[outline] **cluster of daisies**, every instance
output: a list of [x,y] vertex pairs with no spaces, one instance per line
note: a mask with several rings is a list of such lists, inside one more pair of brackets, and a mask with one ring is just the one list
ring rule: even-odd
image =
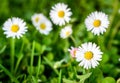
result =
[[[94,68],[99,65],[99,61],[103,60],[101,59],[102,57],[103,52],[101,52],[100,47],[96,45],[97,44],[90,42],[86,42],[88,43],[83,43],[82,45],[77,48],[75,47],[70,47],[72,48],[67,50],[70,52],[70,53],[72,57],[76,59],[76,61],[80,62],[79,65],[80,66],[84,67],[86,69]],[[104,33],[108,27],[109,23],[108,17],[105,13],[101,12],[98,12],[96,11],[92,13],[85,19],[85,24],[88,31],[90,31],[95,35],[99,35]]]
[[[53,6],[50,12],[50,17],[51,21],[44,15],[41,13],[37,13],[32,16],[31,19],[34,26],[41,34],[48,35],[53,28],[52,26],[52,22],[56,25],[61,26],[62,28],[60,32],[60,37],[64,39],[70,37],[68,36],[72,35],[72,25],[68,23],[70,22],[72,13],[70,8],[66,4],[62,3],[57,3],[57,4]],[[87,69],[91,68],[95,68],[99,63],[99,61],[101,61],[102,54],[103,54],[100,49],[95,43],[90,42],[82,44],[79,48],[73,47],[72,46],[70,50],[69,48],[70,53],[74,59],[75,57],[76,59],[76,61],[80,62],[79,65],[82,66]],[[104,33],[108,27],[109,23],[108,17],[105,13],[96,11],[94,13],[93,11],[90,15],[89,14],[85,20],[85,24],[88,31],[90,31],[95,35],[99,35]],[[8,37],[17,38],[15,37],[19,38],[23,36],[27,31],[27,27],[25,22],[21,19],[17,17],[12,17],[14,18],[10,18],[4,23],[3,27],[4,33],[8,39]]]
[[34,14],[31,19],[32,19],[32,22],[33,24],[40,33],[43,34],[48,35],[49,33],[52,29],[52,24],[48,18],[47,20],[47,17],[40,13],[38,14]]
[[[70,25],[65,25],[67,22],[68,24],[71,19],[70,16],[71,18],[72,12],[69,10],[71,10],[66,4],[62,3],[59,3],[54,6],[52,8],[50,12],[50,17],[53,23],[59,26],[63,26],[65,27],[61,29],[60,33],[60,37],[64,39],[68,37],[72,34],[72,26]],[[38,29],[40,33],[43,34],[48,35],[49,33],[52,29],[52,22],[51,24],[50,20],[48,20],[46,16],[45,16],[41,13],[37,14],[34,14],[32,17],[32,22],[34,26],[35,28],[36,26],[37,31]]]

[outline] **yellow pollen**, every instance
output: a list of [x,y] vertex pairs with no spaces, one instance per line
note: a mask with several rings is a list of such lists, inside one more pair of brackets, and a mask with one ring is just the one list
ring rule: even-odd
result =
[[40,27],[42,30],[46,29],[46,24],[45,23],[41,23],[40,26]]
[[35,21],[38,22],[39,21],[39,17],[36,17]]
[[96,27],[99,27],[101,25],[101,21],[99,20],[94,20],[93,24],[95,28]]
[[74,53],[74,56],[76,56],[76,50],[72,53]]
[[70,34],[70,32],[68,30],[66,33],[66,36],[69,36]]
[[63,18],[65,14],[63,10],[62,10],[58,12],[58,16],[61,18]]
[[85,51],[84,58],[88,60],[89,60],[93,58],[93,53],[91,51],[87,51],[86,53]]
[[13,26],[12,24],[11,31],[14,32],[18,32],[19,28],[19,26],[15,24]]

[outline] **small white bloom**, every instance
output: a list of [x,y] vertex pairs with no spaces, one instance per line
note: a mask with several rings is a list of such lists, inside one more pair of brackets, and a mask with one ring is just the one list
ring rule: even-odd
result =
[[94,11],[96,12],[92,12],[85,20],[85,24],[87,28],[87,30],[92,32],[94,35],[100,35],[100,32],[102,35],[104,31],[105,33],[107,28],[108,28],[109,22],[108,17],[105,13],[101,12],[100,12]]
[[50,17],[54,24],[61,26],[66,24],[64,23],[67,22],[67,23],[71,20],[70,16],[72,15],[72,11],[71,13],[70,8],[67,8],[69,7],[65,4],[63,3],[59,3],[57,4],[54,6],[53,6],[51,11],[50,12]]
[[76,59],[79,63],[80,61],[79,66],[82,66],[86,69],[94,68],[100,63],[97,61],[101,61],[102,55],[103,54],[99,48],[100,47],[95,44],[95,43],[87,42],[89,43],[85,43],[80,46],[82,47],[79,47],[77,52],[76,53]]
[[16,36],[19,40],[20,37],[22,37],[23,33],[24,35],[27,30],[26,23],[21,19],[17,17],[12,17],[14,18],[9,18],[3,25],[4,34],[5,34],[7,38],[10,37],[15,38]]
[[70,48],[72,49],[68,49],[68,50],[73,58],[77,57],[76,56],[76,51],[78,51],[78,48],[72,47]]
[[32,22],[35,27],[38,26],[39,21],[45,18],[47,18],[41,13],[38,13],[34,14],[31,18]]
[[117,60],[120,61],[120,58]]
[[71,25],[67,25],[69,26],[65,26],[62,30],[61,28],[60,37],[64,39],[68,37],[72,34],[72,30]]
[[43,34],[48,35],[49,33],[52,29],[52,23],[47,19],[42,19],[42,21],[41,19],[36,27],[38,31],[39,29],[39,32]]

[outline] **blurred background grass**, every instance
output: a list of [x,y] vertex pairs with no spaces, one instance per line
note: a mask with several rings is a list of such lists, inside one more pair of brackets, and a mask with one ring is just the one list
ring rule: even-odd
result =
[[[2,29],[3,24],[8,18],[13,17],[18,17],[22,18],[27,22],[28,30],[28,31],[22,39],[18,40],[16,40],[16,57],[15,55],[16,60],[21,57],[18,55],[22,44],[24,43],[22,54],[23,54],[21,62],[18,71],[15,75],[18,79],[19,80],[24,83],[29,82],[28,79],[30,80],[29,75],[30,58],[32,45],[33,40],[35,41],[35,45],[34,66],[34,71],[38,63],[39,57],[41,54],[41,69],[39,73],[39,77],[43,82],[44,83],[58,83],[57,80],[57,76],[52,68],[47,62],[48,61],[54,63],[63,59],[66,59],[66,63],[70,63],[72,66],[72,68],[74,67],[76,68],[77,63],[73,62],[70,62],[70,56],[67,50],[71,46],[77,46],[77,47],[82,43],[91,41],[97,43],[101,48],[104,54],[103,53],[103,58],[100,64],[100,70],[95,71],[93,75],[88,79],[90,80],[85,82],[88,83],[101,83],[101,81],[96,81],[107,77],[113,77],[116,81],[120,76],[120,61],[118,60],[120,57],[120,49],[119,51],[120,43],[120,29],[119,31],[120,25],[120,11],[119,13],[120,5],[120,1],[118,0],[0,0],[0,63],[4,65],[9,71],[10,67],[10,59],[9,55],[10,51],[10,44],[9,39],[6,39]],[[73,42],[71,38],[66,39],[64,40],[59,37],[59,32],[61,28],[55,25],[53,25],[53,31],[47,36],[43,35],[36,31],[35,27],[32,24],[31,20],[31,16],[35,13],[42,13],[50,19],[49,14],[51,7],[57,3],[59,2],[64,2],[62,3],[68,4],[68,7],[71,8],[72,13],[73,13],[71,22],[69,23],[73,25],[73,31],[74,31],[72,35],[75,39],[75,43]],[[91,32],[87,32],[84,23],[84,21],[88,14],[89,14],[94,11],[100,11],[104,12],[109,15],[110,24],[108,30],[107,28],[107,32],[102,35],[98,37],[93,35]],[[67,66],[59,69],[57,70],[63,69],[63,77],[65,78],[74,80],[74,73],[72,73],[73,69],[72,70],[71,67]],[[0,80],[4,83],[9,83],[10,79],[1,69],[0,74]],[[81,74],[81,72],[79,68],[76,70],[78,74]],[[101,76],[95,76],[95,74],[99,74],[101,71]],[[33,71],[33,77],[35,73],[36,74],[37,73]]]

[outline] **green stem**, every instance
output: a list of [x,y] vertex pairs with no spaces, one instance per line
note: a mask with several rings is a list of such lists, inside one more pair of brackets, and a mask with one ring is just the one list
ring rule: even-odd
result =
[[12,38],[11,41],[11,45],[10,43],[11,47],[10,53],[11,59],[11,71],[13,75],[14,64],[14,60],[15,48],[15,39]]
[[109,27],[105,35],[106,37],[105,38],[109,35],[111,27],[112,27],[112,24],[116,15],[118,11],[118,9],[119,1],[117,0],[115,0],[113,6],[113,13],[111,14],[110,23]]
[[22,51],[23,51],[24,43],[25,42],[23,42],[19,53],[17,62],[15,68],[15,73],[16,73],[21,60],[22,60],[23,56]]
[[112,42],[112,41],[118,31],[120,27],[120,20],[115,26],[111,34],[110,39],[108,42],[108,46],[110,49]]
[[22,52],[20,55],[19,53],[19,58],[18,59],[15,67],[15,71],[14,72],[16,73],[21,60],[22,60],[23,56]]
[[30,74],[32,78],[33,66],[34,54],[35,45],[35,41],[33,41],[32,48],[31,58],[30,67]]
[[101,49],[104,50],[105,50],[104,41],[103,37],[102,36],[98,36],[97,39],[98,44]]
[[12,73],[8,71],[5,67],[0,64],[0,67],[11,79],[13,81],[16,83],[19,83],[19,81],[11,74]]
[[37,72],[36,77],[37,79],[39,74],[41,61],[41,56],[40,55],[38,61]]
[[84,74],[90,73],[90,69],[84,69],[83,73],[84,71]]
[[73,42],[75,46],[77,46],[76,43],[76,42],[73,36],[70,36],[70,37]]
[[74,72],[75,76],[77,76],[77,72],[76,67],[72,67],[74,68]]
[[38,31],[36,30],[35,30],[32,36],[34,37],[32,37],[33,39],[36,35]]
[[62,78],[62,70],[60,70],[59,76],[58,83],[63,83],[61,82]]

